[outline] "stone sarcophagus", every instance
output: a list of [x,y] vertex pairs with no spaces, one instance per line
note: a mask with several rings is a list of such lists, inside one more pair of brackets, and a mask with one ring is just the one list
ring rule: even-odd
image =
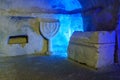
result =
[[71,59],[76,61],[80,63],[83,63],[91,67],[97,68],[101,68],[99,67],[110,65],[114,63],[114,58],[115,42],[115,31],[107,32],[108,31],[103,31],[89,32],[85,32],[75,31],[72,35],[70,39],[69,45],[68,48],[68,57]]

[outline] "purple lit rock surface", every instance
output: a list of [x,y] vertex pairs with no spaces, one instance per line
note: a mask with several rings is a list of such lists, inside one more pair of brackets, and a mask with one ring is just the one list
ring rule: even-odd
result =
[[102,31],[92,32],[82,32],[76,31],[76,33],[75,31],[71,37],[68,48],[68,57],[72,59],[81,63],[83,63],[87,65],[95,68],[99,68],[105,66],[113,64],[114,60],[114,55],[115,39],[115,34],[114,30],[113,32]]
[[120,31],[119,29],[117,33],[118,37],[118,54],[119,64],[120,62]]

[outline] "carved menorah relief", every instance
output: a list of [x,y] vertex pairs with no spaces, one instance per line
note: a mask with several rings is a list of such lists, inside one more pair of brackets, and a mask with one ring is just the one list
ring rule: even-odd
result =
[[41,20],[40,23],[40,31],[44,37],[48,40],[48,50],[47,54],[49,55],[52,54],[52,40],[51,42],[52,37],[53,37],[57,34],[59,30],[60,24],[59,20],[56,20],[48,19],[46,20]]

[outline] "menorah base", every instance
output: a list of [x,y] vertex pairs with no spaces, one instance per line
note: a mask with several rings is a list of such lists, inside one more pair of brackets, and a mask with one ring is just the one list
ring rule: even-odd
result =
[[50,52],[46,52],[46,55],[52,55],[53,52],[52,51]]

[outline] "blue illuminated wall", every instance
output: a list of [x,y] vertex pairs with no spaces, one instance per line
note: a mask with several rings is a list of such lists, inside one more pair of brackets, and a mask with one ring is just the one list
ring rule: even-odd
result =
[[[55,54],[56,55],[67,56],[67,49],[69,42],[71,36],[74,31],[83,31],[83,22],[81,14],[75,14],[71,15],[59,14],[60,15],[56,15],[56,18],[60,20],[60,25],[61,23],[59,31],[55,37],[53,37],[52,41],[53,45],[52,46],[52,50]],[[71,10],[79,8],[81,8],[81,7],[80,3],[76,0],[77,1],[73,0],[61,0],[59,1],[53,0],[57,2],[54,4],[53,3],[53,7],[57,9],[61,8],[59,9]],[[54,5],[56,4],[57,6]]]
[[119,17],[119,23],[117,29],[118,42],[118,51],[119,55],[118,53],[119,62],[120,64],[120,15]]
[[52,8],[57,9],[71,10],[78,9],[76,8],[81,8],[81,6],[79,2],[77,1],[79,0],[52,0],[50,3],[52,7]]
[[62,53],[66,53],[67,51],[68,44],[71,36],[74,31],[83,31],[83,24],[82,19],[80,14],[77,14],[73,15],[61,15],[59,18],[61,26],[60,25],[59,33],[54,37],[52,41],[53,41],[53,45],[52,48],[53,46],[53,51],[57,54],[59,54],[55,52],[58,52],[63,55],[67,55],[66,54],[62,54]]
[[[67,52],[67,48],[69,43],[70,37],[74,31],[83,31],[83,22],[81,14],[42,14],[38,15],[40,14],[36,15],[36,14],[34,15],[33,13],[33,16],[36,16],[40,18],[52,18],[52,19],[54,18],[59,20],[60,22],[60,27],[59,31],[52,39],[52,50],[54,53],[52,54],[65,56],[68,54],[64,54]],[[59,9],[68,10],[68,11],[76,9],[81,8],[81,6],[79,2],[77,1],[79,0],[51,0],[50,2],[48,1],[50,6],[48,6],[48,8],[55,9]],[[47,2],[46,5],[48,4]],[[43,6],[45,6],[44,4]]]
[[[58,19],[59,19],[60,23],[60,27],[59,31],[55,37],[53,37],[52,42],[53,44],[52,49],[54,53],[55,51],[55,54],[59,54],[56,52],[62,53],[60,54],[68,52],[67,51],[67,49],[70,37],[74,31],[83,31],[83,23],[82,19],[81,14],[66,15],[64,14],[54,14],[56,15],[51,17]],[[82,7],[78,0],[53,0],[49,1],[50,0],[46,0],[44,1],[49,2],[49,5],[51,6],[48,6],[49,8],[54,9],[59,9],[68,10],[68,11],[80,8],[82,8]],[[48,3],[44,3],[47,4],[48,4]],[[48,15],[47,17],[49,18]],[[65,55],[67,54],[62,54]]]

